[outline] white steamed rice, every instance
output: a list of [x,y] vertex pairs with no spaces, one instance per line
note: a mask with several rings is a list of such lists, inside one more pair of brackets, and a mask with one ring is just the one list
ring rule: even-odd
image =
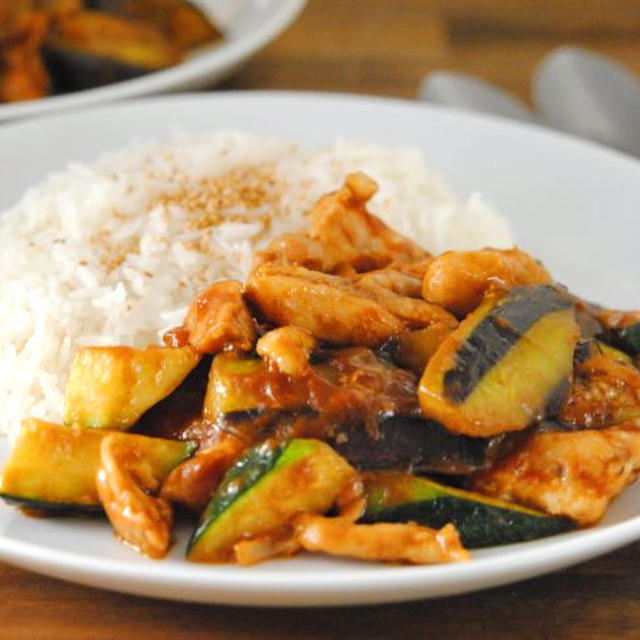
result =
[[[431,252],[487,246],[505,247],[513,244],[507,223],[476,194],[463,203],[452,194],[438,176],[429,171],[419,150],[391,149],[366,143],[340,142],[319,151],[305,152],[290,142],[256,137],[237,132],[219,132],[206,135],[180,135],[165,143],[139,145],[103,157],[92,165],[74,165],[28,190],[20,201],[0,216],[0,433],[10,431],[27,414],[55,421],[61,419],[64,385],[74,350],[82,344],[143,346],[155,342],[165,329],[179,324],[190,299],[209,283],[222,278],[243,278],[248,271],[253,248],[271,235],[304,227],[304,211],[323,193],[338,188],[347,172],[363,170],[376,179],[381,187],[369,208],[394,228],[420,242]],[[241,180],[211,182],[235,169]]]

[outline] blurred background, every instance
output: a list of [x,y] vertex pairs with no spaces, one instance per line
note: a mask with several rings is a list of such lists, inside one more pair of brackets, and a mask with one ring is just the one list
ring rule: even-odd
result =
[[[292,89],[338,91],[415,98],[424,76],[434,70],[444,70],[484,80],[527,103],[531,103],[531,80],[535,69],[548,53],[562,45],[571,45],[605,55],[640,75],[640,0],[307,0],[162,0],[0,0],[0,103],[23,103],[10,107],[0,104],[0,119],[41,113],[55,107],[75,108],[102,101],[194,88],[212,89],[225,76],[221,89]],[[570,131],[574,112],[581,112],[586,122],[574,132],[610,143],[613,119],[624,131],[640,130],[640,84],[620,67],[603,69],[600,60],[585,60],[581,50],[577,58],[560,60],[545,87],[547,109],[536,104],[551,125]],[[427,94],[432,101],[461,106],[461,100],[451,100],[451,85]],[[111,89],[47,103],[47,98],[110,85]],[[548,116],[560,97],[565,107],[564,113]],[[640,136],[632,151],[640,155]],[[608,119],[601,119],[605,102]]]
[[609,55],[640,73],[640,0],[310,0],[301,15],[286,32],[221,86],[228,89],[305,89],[356,92],[414,98],[423,75],[434,69],[444,69],[471,74],[489,80],[530,103],[530,82],[534,68],[549,51],[562,44],[578,45]]

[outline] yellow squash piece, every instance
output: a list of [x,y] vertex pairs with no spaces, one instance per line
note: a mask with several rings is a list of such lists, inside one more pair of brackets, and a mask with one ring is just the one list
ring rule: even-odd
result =
[[167,396],[179,386],[193,368],[198,364],[200,357],[191,347],[173,348],[151,346],[145,349],[137,349],[129,347],[86,347],[79,350],[74,358],[69,379],[65,391],[65,406],[64,421],[67,425],[118,430],[125,430],[133,425],[145,411]]

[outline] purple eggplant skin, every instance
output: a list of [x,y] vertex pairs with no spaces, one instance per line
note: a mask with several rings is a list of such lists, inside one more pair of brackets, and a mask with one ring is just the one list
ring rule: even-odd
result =
[[48,45],[43,50],[46,65],[54,79],[54,93],[61,93],[94,88],[138,77],[149,73],[154,70],[124,63],[119,61],[86,53],[69,47],[66,48]]
[[337,429],[337,434],[329,439],[330,444],[354,466],[360,471],[387,470],[398,470],[419,473],[435,473],[449,475],[468,475],[487,468],[522,444],[529,436],[528,432],[503,434],[489,438],[479,438],[454,434],[436,422],[423,417],[396,415],[380,419],[378,438],[374,437],[362,425]]

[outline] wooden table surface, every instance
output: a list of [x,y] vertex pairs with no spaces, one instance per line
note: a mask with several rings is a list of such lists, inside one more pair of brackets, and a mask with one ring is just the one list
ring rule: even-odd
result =
[[[0,638],[174,638],[251,639],[388,638],[465,637],[484,638],[589,638],[640,637],[640,542],[578,567],[515,585],[458,597],[389,606],[320,610],[251,610],[156,601],[73,585],[0,564]],[[312,0],[296,24],[222,86],[227,89],[271,88],[329,90],[413,97],[420,78],[431,69],[444,68],[479,75],[528,100],[531,74],[536,64],[550,49],[565,43],[580,44],[613,56],[640,72],[640,0],[388,0]]]

